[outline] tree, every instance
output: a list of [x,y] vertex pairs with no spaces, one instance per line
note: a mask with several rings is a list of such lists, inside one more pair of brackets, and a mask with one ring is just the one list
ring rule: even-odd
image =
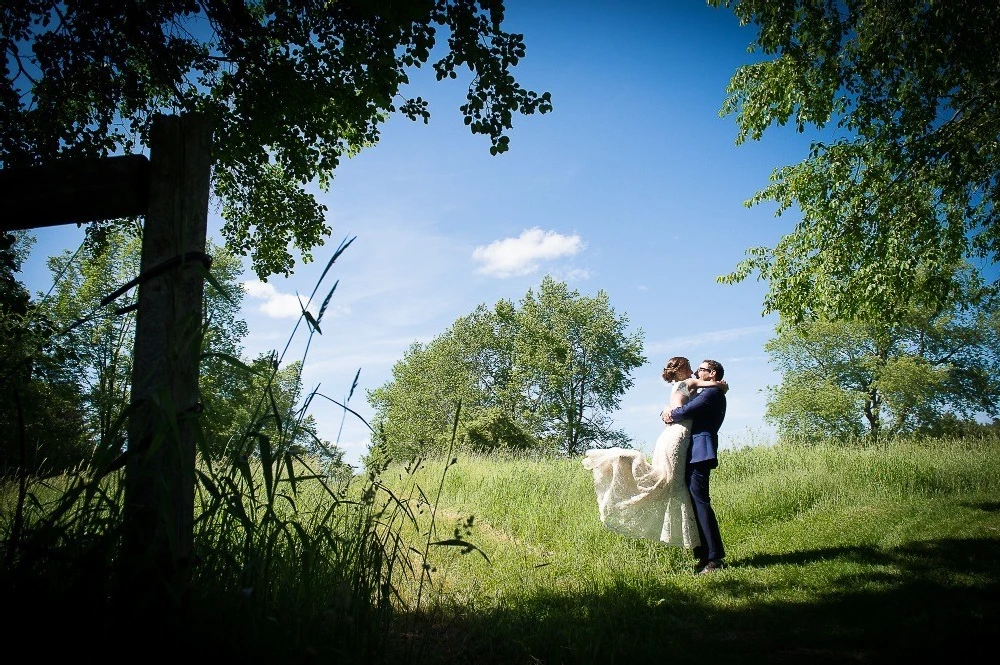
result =
[[400,361],[393,366],[391,381],[368,393],[367,399],[374,409],[373,428],[387,443],[391,456],[400,459],[410,459],[431,451],[446,451],[459,403],[466,416],[476,410],[478,401],[475,396],[474,378],[448,331],[426,344],[413,343]]
[[525,400],[526,387],[529,377],[524,364],[521,343],[523,330],[518,311],[510,300],[500,300],[491,308],[481,305],[470,315],[457,320],[451,331],[451,337],[458,350],[457,355],[465,359],[465,375],[471,385],[465,392],[464,404],[471,405],[466,410],[465,431],[470,446],[477,451],[545,449],[554,450],[556,446],[538,440],[542,424],[542,414]]
[[595,297],[586,297],[547,276],[543,279],[537,294],[530,290],[522,301],[518,319],[522,331],[518,346],[519,359],[527,375],[528,397],[542,420],[541,437],[555,439],[567,454],[578,454],[586,448],[627,444],[628,436],[615,428],[607,415],[619,405],[621,396],[632,384],[631,371],[646,362],[642,352],[642,332],[626,334],[628,319],[615,313],[605,292],[600,290]]
[[95,449],[122,448],[125,443],[125,432],[120,417],[129,403],[135,323],[134,313],[126,310],[135,296],[127,296],[121,301],[102,306],[102,299],[138,274],[141,243],[137,229],[113,231],[103,242],[88,241],[76,253],[68,251],[47,260],[55,285],[51,297],[44,305],[48,315],[55,324],[59,342],[71,349],[65,370],[79,387],[85,403],[87,428]]
[[830,142],[814,142],[805,161],[773,171],[770,183],[747,203],[777,202],[779,215],[797,205],[802,220],[772,248],[758,247],[722,282],[739,282],[755,272],[770,283],[763,309],[797,321],[818,317],[890,322],[913,302],[933,309],[948,304],[956,287],[954,266],[968,256],[997,259],[1000,243],[996,204],[1000,173],[1000,6],[975,0],[878,2],[867,0],[816,3],[808,0],[710,0],[711,5],[730,7],[744,24],[755,24],[758,30],[754,45],[767,59],[740,68],[731,80],[722,114],[735,114],[739,129],[736,143],[759,138],[770,125],[792,123],[796,128],[836,126],[842,134]]
[[461,403],[462,420],[459,433],[473,448],[481,450],[534,448],[541,444],[532,434],[538,421],[529,410],[524,398],[523,375],[519,372],[516,350],[518,327],[514,305],[502,299],[492,309],[481,304],[469,315],[459,318],[449,329],[426,344],[414,343],[393,367],[393,380],[368,393],[368,400],[375,410],[374,427],[387,442],[392,455],[401,459],[409,459],[428,452],[445,450],[450,444],[456,413]]
[[[50,344],[65,351],[61,361],[62,372],[77,386],[86,411],[85,420],[94,449],[121,449],[125,443],[122,415],[130,402],[133,345],[135,332],[134,291],[106,304],[103,299],[138,275],[141,250],[139,228],[117,229],[89,237],[77,253],[67,252],[48,260],[56,286],[43,308],[46,316],[54,325]],[[212,283],[205,291],[205,324],[199,386],[201,400],[206,416],[202,421],[203,451],[220,453],[239,428],[249,426],[247,385],[253,382],[233,370],[242,362],[242,341],[248,331],[246,323],[238,317],[244,293],[239,284],[243,263],[235,253],[210,241],[206,250],[212,257]],[[298,398],[300,390],[296,387],[292,401]]]
[[302,457],[307,456],[321,459],[326,467],[336,467],[342,464],[344,451],[332,443],[319,438],[314,417],[306,412],[307,404],[302,403],[301,360],[279,367],[276,353],[262,353],[252,360],[244,363],[242,371],[230,365],[226,377],[226,391],[214,393],[202,390],[205,407],[202,448],[216,459],[259,455],[262,443],[273,453],[286,452]]
[[880,436],[932,429],[941,418],[968,419],[979,413],[997,415],[1000,404],[1000,320],[995,289],[986,289],[967,271],[957,277],[965,297],[946,310],[932,310],[920,305],[911,305],[895,324],[834,321],[781,322],[777,336],[764,347],[782,374],[782,382],[768,399],[767,418],[777,423],[780,434],[853,439],[866,435],[877,440]]
[[[306,258],[330,231],[323,217],[324,209],[304,187],[311,182],[327,187],[341,158],[379,141],[379,125],[395,112],[426,122],[430,116],[426,100],[400,96],[410,70],[432,60],[437,79],[455,79],[464,66],[473,74],[461,113],[473,133],[489,136],[493,155],[508,150],[512,114],[550,111],[550,96],[523,89],[509,72],[526,54],[522,35],[503,32],[503,0],[402,0],[376,3],[358,0],[316,3],[305,0],[228,1],[224,0],[161,0],[139,3],[128,0],[60,3],[1,0],[0,31],[6,56],[5,81],[0,90],[0,165],[6,167],[46,162],[57,156],[101,155],[139,150],[146,141],[154,112],[197,112],[207,115],[215,127],[214,188],[222,203],[223,235],[233,248],[250,256],[258,276],[291,272],[294,262],[288,248],[294,247]],[[437,46],[439,28],[446,32],[446,49]]]
[[212,258],[211,272],[216,284],[205,286],[203,307],[205,322],[202,344],[202,355],[199,367],[199,395],[204,409],[201,424],[203,439],[201,447],[214,455],[222,452],[239,427],[247,424],[245,396],[241,391],[245,376],[237,369],[244,362],[242,342],[248,333],[247,324],[239,315],[245,293],[239,283],[243,269],[242,261],[233,251],[209,242],[207,252]]
[[0,475],[57,473],[73,466],[85,457],[87,448],[84,435],[82,400],[77,387],[64,370],[66,348],[51,341],[54,324],[30,297],[28,291],[15,277],[33,241],[26,233],[0,234],[0,358],[4,358],[0,370]]
[[474,447],[487,450],[502,448],[541,448],[574,454],[586,447],[628,443],[626,434],[614,429],[608,414],[618,406],[622,394],[632,385],[631,371],[646,361],[641,354],[642,333],[627,334],[627,317],[616,315],[605,292],[589,298],[546,276],[536,293],[531,289],[517,306],[503,299],[491,308],[482,305],[427,344],[415,343],[393,368],[393,379],[367,395],[376,413],[372,423],[394,456],[404,458],[444,449],[451,437],[457,407],[461,403],[460,437]]

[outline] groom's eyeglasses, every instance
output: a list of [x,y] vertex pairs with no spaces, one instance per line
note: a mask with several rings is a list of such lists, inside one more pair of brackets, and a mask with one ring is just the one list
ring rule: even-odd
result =
[[698,372],[706,371],[705,372],[711,371],[710,368],[709,368],[700,367],[695,370],[696,374]]

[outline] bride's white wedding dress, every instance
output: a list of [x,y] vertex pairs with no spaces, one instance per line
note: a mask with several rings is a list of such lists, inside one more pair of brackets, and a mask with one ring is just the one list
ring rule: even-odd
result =
[[[650,464],[642,451],[619,448],[587,450],[583,466],[592,470],[601,520],[607,528],[628,536],[661,541],[667,544],[691,549],[701,544],[689,493],[685,481],[685,468],[687,455],[691,442],[691,420],[668,424],[657,440]],[[685,383],[677,382],[672,390],[679,390],[687,399],[691,396]]]

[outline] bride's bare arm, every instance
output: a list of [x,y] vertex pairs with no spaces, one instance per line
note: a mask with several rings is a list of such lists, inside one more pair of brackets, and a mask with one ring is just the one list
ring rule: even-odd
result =
[[718,381],[710,380],[704,380],[693,377],[685,380],[685,382],[689,389],[712,387],[720,388],[724,393],[728,392],[729,387],[727,382],[723,379]]

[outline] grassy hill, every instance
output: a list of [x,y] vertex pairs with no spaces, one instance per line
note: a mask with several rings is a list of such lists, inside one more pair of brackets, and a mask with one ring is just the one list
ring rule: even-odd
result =
[[[759,446],[723,451],[713,482],[713,495],[731,567],[708,576],[694,576],[690,552],[612,534],[599,523],[591,475],[576,459],[496,458],[461,453],[452,460],[426,461],[415,470],[396,468],[337,490],[281,459],[245,461],[201,475],[196,564],[190,598],[182,604],[176,629],[151,624],[176,652],[257,663],[403,662],[412,663],[865,663],[990,660],[1000,633],[1000,440],[901,442],[879,447]],[[46,642],[47,654],[74,657],[82,643],[109,644],[102,636],[121,633],[113,592],[120,517],[120,482],[113,476],[90,486],[82,476],[33,481],[22,547],[12,538],[17,485],[0,485],[0,591],[13,612],[5,627],[24,644]],[[114,637],[119,648],[131,637],[150,646],[149,632]]]
[[441,545],[430,547],[430,582],[408,590],[411,608],[419,592],[420,608],[401,616],[394,654],[423,662],[598,663],[653,662],[750,663],[923,661],[932,656],[991,658],[1000,630],[1000,441],[958,441],[891,444],[883,447],[758,447],[724,451],[713,479],[713,497],[732,567],[709,576],[693,576],[691,553],[610,533],[599,523],[590,474],[577,459],[501,459],[462,455],[452,464],[426,462],[414,473],[386,473],[386,482],[399,493],[423,493],[432,502],[441,486],[436,512],[429,506],[418,516],[421,531],[413,536],[433,541],[463,539],[481,550]]

